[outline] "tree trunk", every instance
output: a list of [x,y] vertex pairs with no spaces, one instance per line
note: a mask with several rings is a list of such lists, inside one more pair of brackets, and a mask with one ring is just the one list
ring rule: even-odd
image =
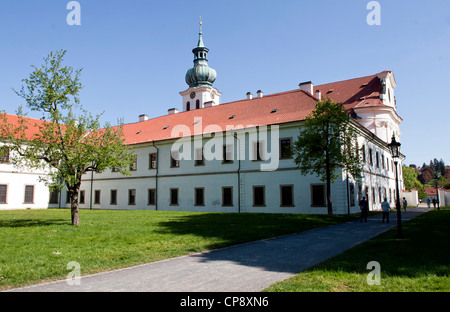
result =
[[328,151],[326,151],[326,188],[327,206],[328,214],[331,215],[333,214],[332,209],[331,189],[331,182],[330,163]]
[[72,225],[80,225],[79,215],[78,204],[78,200],[79,186],[76,186],[68,191],[71,197],[71,209]]

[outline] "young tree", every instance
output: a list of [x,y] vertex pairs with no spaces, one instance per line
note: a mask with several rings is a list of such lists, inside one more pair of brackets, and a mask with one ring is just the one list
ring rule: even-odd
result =
[[82,108],[79,99],[79,93],[82,87],[79,78],[81,70],[74,71],[71,67],[62,65],[66,50],[52,52],[44,60],[44,64],[39,67],[31,66],[34,70],[28,79],[23,79],[26,89],[23,85],[21,91],[14,91],[26,101],[26,106],[33,111],[38,111],[42,113],[42,120],[33,120],[22,116],[22,108],[19,109],[17,122],[10,122],[6,114],[2,114],[0,121],[0,136],[8,147],[12,156],[10,161],[17,166],[48,170],[49,174],[41,178],[53,190],[67,189],[71,202],[72,225],[79,225],[78,200],[78,195],[83,174],[89,171],[102,171],[109,167],[129,175],[129,166],[134,158],[130,147],[124,144],[122,125],[114,127],[107,125],[100,129],[99,115],[93,116]]
[[326,183],[326,193],[328,214],[332,215],[331,183],[336,181],[340,174],[338,169],[341,168],[356,179],[361,178],[362,168],[362,164],[357,145],[357,131],[355,125],[352,124],[348,113],[342,103],[336,103],[330,99],[317,102],[315,108],[312,112],[306,119],[297,140],[293,146],[294,160],[302,174],[315,173]]

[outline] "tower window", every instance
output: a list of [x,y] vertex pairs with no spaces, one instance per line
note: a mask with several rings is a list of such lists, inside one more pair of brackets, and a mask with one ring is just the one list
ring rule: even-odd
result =
[[190,111],[190,102],[188,101],[186,105],[186,111]]
[[196,103],[196,109],[199,109],[200,107],[200,102],[197,98]]

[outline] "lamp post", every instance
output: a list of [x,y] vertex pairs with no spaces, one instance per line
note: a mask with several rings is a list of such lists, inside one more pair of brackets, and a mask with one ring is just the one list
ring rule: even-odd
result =
[[436,173],[435,175],[435,179],[434,179],[436,187],[436,195],[437,205],[438,211],[440,210],[439,199],[438,187],[439,177],[439,173]]
[[397,170],[398,163],[398,159],[400,156],[400,148],[401,144],[395,140],[395,135],[393,135],[392,138],[391,142],[388,146],[391,152],[391,154],[393,158],[395,166],[396,188],[396,198],[397,220],[397,238],[401,238],[403,237],[402,230],[401,215],[400,194],[399,189],[398,168]]

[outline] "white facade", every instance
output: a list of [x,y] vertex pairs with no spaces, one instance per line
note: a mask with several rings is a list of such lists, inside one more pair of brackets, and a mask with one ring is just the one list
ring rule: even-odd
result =
[[9,160],[10,155],[0,160],[0,210],[23,209],[45,209],[51,207],[57,207],[57,205],[49,204],[50,198],[50,193],[48,187],[41,181],[41,177],[45,177],[47,175],[45,171],[39,170],[34,170],[27,168],[18,168],[11,164]]
[[[81,208],[96,209],[182,210],[187,211],[232,212],[310,213],[327,213],[325,197],[325,184],[317,177],[310,175],[301,175],[291,157],[283,158],[277,153],[271,154],[272,148],[278,150],[282,140],[288,139],[292,144],[298,135],[301,122],[279,126],[277,135],[264,135],[258,139],[263,148],[262,156],[264,160],[253,160],[254,133],[255,129],[236,131],[237,137],[230,136],[221,140],[207,139],[200,140],[204,149],[204,163],[195,160],[195,136],[181,142],[190,146],[190,153],[184,155],[184,159],[180,159],[177,166],[172,166],[170,151],[176,141],[172,140],[136,145],[137,167],[130,177],[110,170],[100,173],[86,173],[80,190],[84,193]],[[366,150],[364,170],[364,177],[361,181],[347,180],[345,172],[332,186],[333,214],[359,213],[358,202],[362,195],[368,196],[371,210],[381,209],[381,202],[386,196],[393,205],[395,201],[395,177],[392,159],[387,148],[380,139],[373,137],[367,129],[360,137],[358,144]],[[233,161],[223,162],[220,156],[212,160],[206,159],[214,155],[207,155],[214,144],[216,148],[221,148],[225,145],[228,152],[233,154]],[[322,187],[322,204],[314,204],[312,192],[315,186]],[[263,164],[269,167],[270,162],[277,167],[273,170],[261,170]],[[262,197],[258,203],[254,197],[258,195]],[[151,154],[157,154],[157,159],[152,158]],[[151,168],[152,160],[157,168]],[[221,150],[216,156],[223,154]],[[224,196],[230,196],[227,201]]]

